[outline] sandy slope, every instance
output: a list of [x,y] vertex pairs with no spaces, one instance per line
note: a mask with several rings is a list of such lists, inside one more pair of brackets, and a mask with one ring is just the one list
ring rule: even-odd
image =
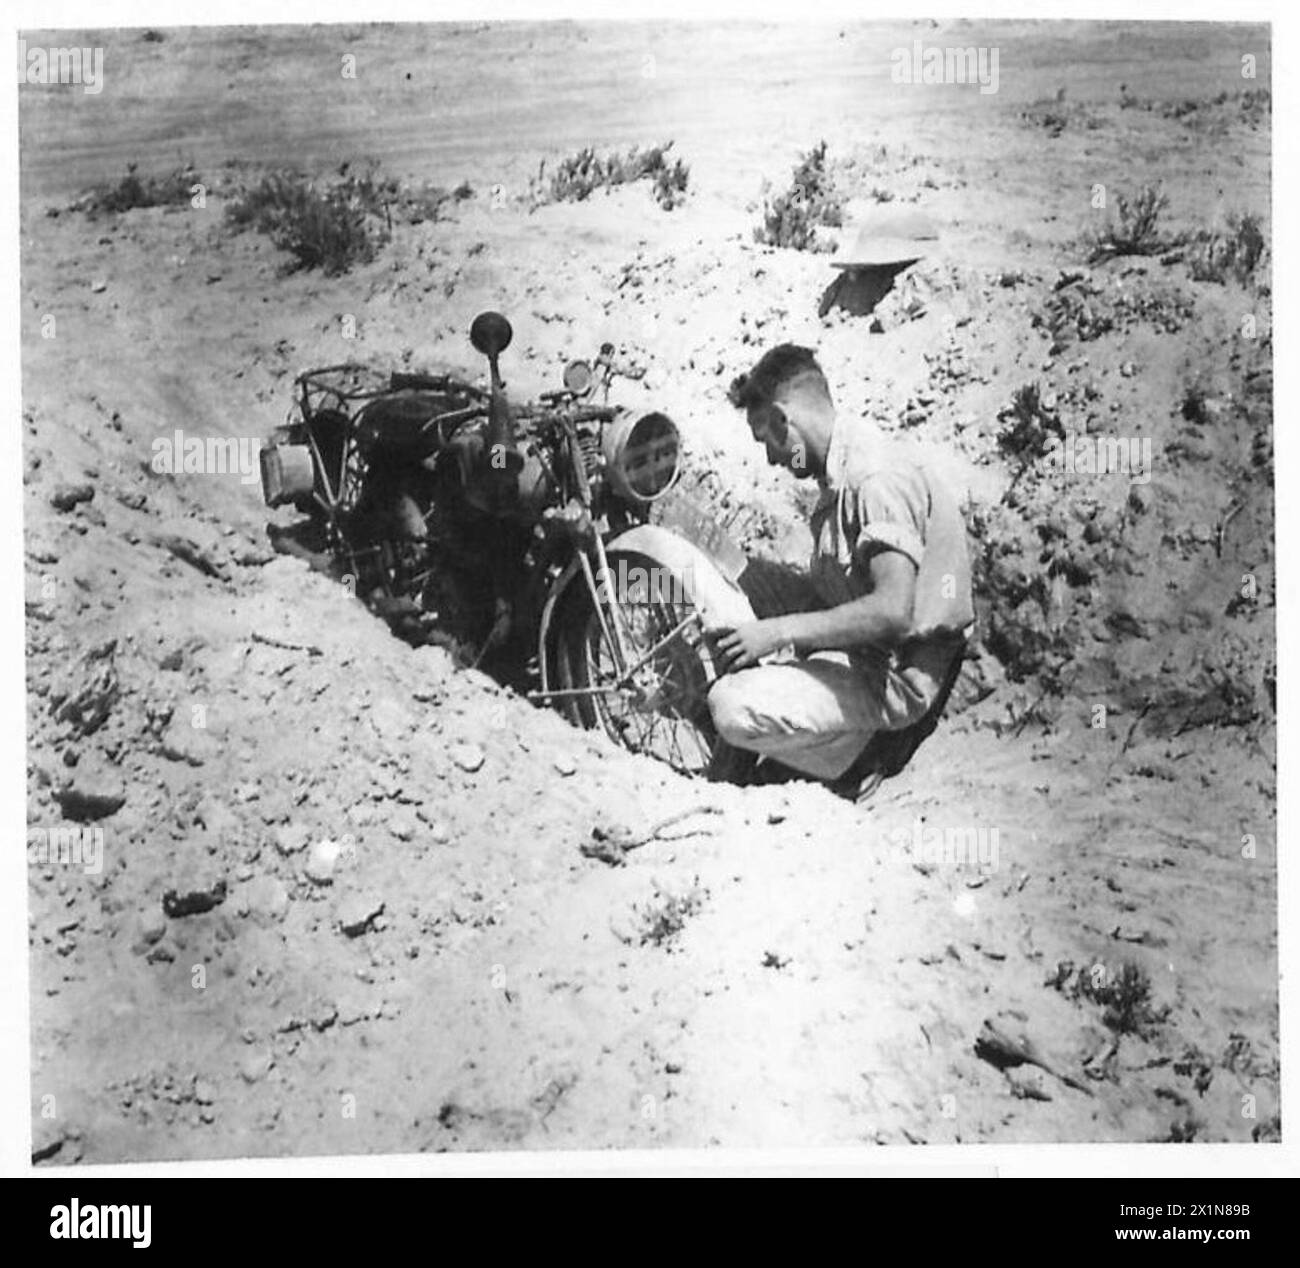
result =
[[[1196,314],[1173,334],[1138,325],[1052,358],[1030,319],[1072,257],[1092,182],[1167,181],[1174,226],[1202,226],[1232,207],[1268,211],[1267,135],[1228,120],[1208,130],[1115,105],[1118,82],[1157,99],[1235,90],[1232,48],[1264,43],[1257,32],[1003,29],[999,96],[889,91],[887,49],[939,30],[780,31],[750,28],[682,33],[629,27],[171,33],[159,44],[107,37],[109,83],[101,97],[23,90],[23,299],[31,825],[56,826],[64,786],[126,799],[104,827],[103,873],[32,864],[31,903],[34,1151],[55,1161],[461,1148],[1015,1140],[1268,1139],[1277,1133],[1277,983],[1271,714],[1221,726],[1196,678],[1268,658],[1272,621],[1222,615],[1245,570],[1271,580],[1271,485],[1234,485],[1252,445],[1232,331],[1252,296],[1146,261],[1097,269],[1104,286],[1178,285]],[[817,344],[842,407],[927,446],[960,486],[991,501],[1008,481],[993,444],[997,412],[1023,381],[1093,385],[1100,429],[1150,434],[1165,455],[1138,514],[1125,487],[1098,486],[1099,515],[1128,515],[1128,546],[1077,592],[1077,672],[1064,696],[1028,714],[1039,691],[981,657],[987,697],[948,722],[867,813],[804,784],[744,790],[689,783],[398,641],[328,580],[268,551],[259,489],[232,476],[157,477],[146,469],[153,439],[172,432],[257,438],[283,417],[294,372],[345,358],[473,366],[463,331],[489,305],[512,315],[511,389],[528,394],[553,382],[564,359],[614,337],[648,366],[624,400],[652,400],[682,421],[696,466],[718,469],[756,549],[797,542],[794,489],[759,463],[722,398],[728,378],[778,338]],[[869,335],[864,319],[816,318],[827,260],[753,245],[758,188],[821,136],[858,163],[855,211],[880,184],[944,223],[943,251],[914,274],[925,315]],[[319,162],[369,153],[403,176],[476,187],[447,222],[402,227],[377,261],[341,279],[284,275],[269,243],[222,230],[223,163]],[[543,155],[671,137],[693,169],[688,205],[666,214],[639,188],[530,213],[518,196]],[[213,177],[208,208],[49,217],[93,177],[168,167],[180,155]],[[1113,1045],[1099,1006],[1048,985],[1062,962],[1113,967],[1126,959],[1147,971],[1159,1020]],[[616,870],[579,853],[602,822],[637,828],[693,804],[714,807],[698,836],[646,845]],[[1030,1038],[1091,1097],[1030,1066],[1002,1074],[973,1050],[986,1018]],[[938,829],[996,834],[997,864],[987,876],[935,862],[915,846]],[[1099,122],[1050,140],[1017,110],[1065,85]],[[700,899],[676,938],[641,946],[638,912],[669,894]],[[158,922],[161,898],[225,880],[226,900],[210,912]],[[1190,436],[1177,402],[1193,372],[1207,377],[1214,426]],[[347,840],[331,884],[308,877],[313,844]],[[95,498],[59,512],[50,495],[85,480]],[[167,550],[178,534],[201,548],[214,576]],[[337,81],[340,37],[364,68],[357,84]],[[1215,552],[1230,487],[1247,505]],[[1238,645],[1237,660],[1202,665],[1207,645]],[[95,730],[66,701],[108,709]],[[344,313],[360,319],[355,342],[339,336]],[[933,402],[905,423],[918,392]]]

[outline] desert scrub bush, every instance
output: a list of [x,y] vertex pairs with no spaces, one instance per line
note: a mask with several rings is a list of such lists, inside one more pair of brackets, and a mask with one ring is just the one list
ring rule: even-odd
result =
[[1159,254],[1173,244],[1158,232],[1158,224],[1161,214],[1169,204],[1162,187],[1146,185],[1131,199],[1122,195],[1116,197],[1117,218],[1108,220],[1100,229],[1084,233],[1082,240],[1089,264],[1119,256]]
[[655,172],[653,178],[653,190],[654,196],[659,205],[666,210],[672,210],[684,202],[689,180],[689,168],[679,159],[670,167],[663,163]]
[[1267,117],[1271,117],[1271,91],[1267,89],[1247,89],[1242,92],[1238,100],[1238,107],[1242,121],[1252,128],[1256,127]]
[[1211,646],[1200,651],[1185,671],[1185,686],[1170,694],[1169,715],[1177,719],[1174,733],[1179,734],[1204,726],[1252,728],[1275,713],[1275,667],[1270,661],[1267,649],[1247,631],[1228,630]]
[[1052,452],[1059,448],[1063,457],[1067,436],[1054,398],[1033,383],[1022,386],[999,415],[1004,425],[997,444],[1015,465],[1011,482],[996,504],[968,501],[965,509],[977,619],[987,649],[1001,664],[1012,682],[1036,681],[1044,698],[1062,696],[1075,669],[1079,645],[1096,619],[1089,597],[1094,583],[1126,550],[1124,515],[1106,510],[1087,492],[1066,489],[1070,478],[1058,475]]
[[102,214],[117,214],[139,208],[188,204],[195,193],[194,187],[202,182],[192,165],[187,165],[160,176],[140,176],[136,163],[130,163],[126,175],[116,182],[103,183],[93,187],[73,207],[94,218]]
[[389,181],[384,183],[383,196],[390,215],[395,219],[407,224],[416,225],[426,222],[435,222],[442,219],[446,206],[474,197],[474,190],[468,182],[462,182],[450,191],[428,184],[410,185]]
[[689,182],[689,167],[679,159],[670,165],[667,156],[674,142],[669,141],[661,145],[632,148],[622,153],[597,154],[594,149],[587,147],[561,160],[547,180],[544,159],[530,185],[530,202],[534,207],[547,203],[570,201],[585,201],[596,189],[611,188],[645,179],[652,182],[654,198],[666,210],[672,210],[684,201]]
[[633,908],[637,923],[636,936],[640,945],[663,946],[670,943],[684,927],[687,920],[701,910],[708,895],[696,876],[689,889],[679,894],[670,893],[655,883],[655,898],[643,906]]
[[1141,282],[1135,286],[1114,283],[1111,311],[1114,326],[1122,331],[1146,324],[1165,333],[1178,333],[1195,314],[1195,303],[1174,285],[1157,282]]
[[1042,396],[1038,383],[1024,384],[1014,392],[1010,404],[1000,411],[998,417],[1004,425],[997,437],[998,448],[1006,456],[1019,459],[1022,464],[1036,461],[1044,457],[1051,447],[1053,439],[1064,440],[1065,429],[1055,409],[1055,401]]
[[1076,622],[1057,601],[1049,568],[1042,563],[1043,546],[1037,528],[1019,507],[1008,505],[1005,500],[992,506],[971,504],[965,509],[978,623],[987,649],[1003,666],[1011,682],[1038,681],[1044,695],[1059,695],[1073,660],[1077,638]]
[[790,187],[780,194],[764,200],[762,224],[754,230],[754,240],[761,244],[808,251],[823,251],[832,249],[830,244],[818,237],[820,227],[840,227],[843,221],[843,199],[835,191],[827,163],[827,143],[822,141],[803,156],[793,170]]
[[1177,333],[1195,315],[1194,301],[1173,285],[1140,279],[1134,282],[1122,277],[1101,286],[1081,271],[1067,271],[1060,275],[1051,293],[1031,317],[1032,326],[1045,332],[1050,338],[1049,354],[1056,355],[1076,342],[1090,342],[1109,332],[1147,325],[1166,333]]
[[1180,416],[1186,421],[1202,426],[1208,421],[1207,407],[1209,395],[1205,385],[1199,378],[1191,381],[1185,388],[1179,408]]
[[1101,292],[1083,273],[1062,273],[1042,307],[1032,315],[1031,325],[1046,331],[1051,339],[1050,351],[1053,356],[1076,341],[1085,342],[1095,339],[1113,328],[1113,317],[1107,312]]
[[1063,89],[1053,98],[1039,100],[1031,103],[1020,112],[1021,121],[1031,127],[1042,127],[1053,138],[1059,137],[1068,125],[1081,126],[1087,130],[1095,130],[1101,126],[1101,120],[1090,110],[1081,103],[1066,103]]
[[1166,1021],[1170,1010],[1167,1006],[1158,1008],[1151,1003],[1151,981],[1145,970],[1132,960],[1124,960],[1114,972],[1101,962],[1076,969],[1072,961],[1061,961],[1046,984],[1074,1000],[1082,999],[1103,1008],[1102,1022],[1116,1035],[1149,1036],[1152,1030]]
[[1116,973],[1080,971],[1078,994],[1103,1008],[1102,1022],[1117,1035],[1131,1034],[1142,1038],[1167,1019],[1169,1008],[1154,1008],[1151,1001],[1151,981],[1145,970],[1132,961],[1124,961]]
[[1265,117],[1271,116],[1271,92],[1267,89],[1248,89],[1235,92],[1222,91],[1215,96],[1204,98],[1187,98],[1176,101],[1159,102],[1129,93],[1125,85],[1121,85],[1120,109],[1136,109],[1157,113],[1164,118],[1183,122],[1194,127],[1210,127],[1218,131],[1235,120],[1256,129]]
[[1228,216],[1225,230],[1198,233],[1188,254],[1192,280],[1222,283],[1231,275],[1244,287],[1249,284],[1264,253],[1266,244],[1259,218],[1251,213]]
[[430,186],[411,187],[379,174],[374,165],[355,173],[344,163],[336,180],[321,183],[291,169],[268,173],[233,199],[226,209],[227,222],[238,231],[251,228],[268,235],[277,246],[293,255],[295,269],[320,268],[328,277],[342,274],[357,264],[370,262],[391,236],[394,210],[407,223],[417,224],[427,219],[436,219],[445,202],[470,197],[473,191],[464,184],[451,194]]

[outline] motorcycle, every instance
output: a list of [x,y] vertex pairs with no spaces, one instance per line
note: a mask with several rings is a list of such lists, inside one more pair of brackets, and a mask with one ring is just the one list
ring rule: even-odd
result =
[[260,453],[263,499],[272,508],[291,505],[302,512],[338,576],[411,641],[451,641],[472,666],[495,667],[506,680],[522,664],[522,687],[530,699],[556,708],[581,728],[599,728],[630,750],[660,758],[683,772],[724,777],[738,755],[716,735],[705,698],[719,670],[704,630],[754,619],[750,602],[727,574],[733,551],[708,515],[673,497],[681,470],[681,435],[663,412],[636,414],[609,404],[610,384],[619,371],[608,343],[593,363],[575,359],[566,366],[561,387],[517,407],[509,400],[498,362],[513,336],[505,316],[485,311],[470,326],[470,343],[487,361],[486,388],[448,374],[381,372],[352,363],[310,371],[295,379],[295,403],[287,424],[272,434]]

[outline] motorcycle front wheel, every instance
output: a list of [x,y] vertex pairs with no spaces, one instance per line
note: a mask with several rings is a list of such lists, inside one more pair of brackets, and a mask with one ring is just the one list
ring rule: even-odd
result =
[[[622,747],[664,761],[681,773],[739,780],[752,758],[719,739],[706,701],[716,673],[698,624],[687,621],[696,611],[680,587],[658,587],[668,591],[621,602],[624,666],[645,662],[622,686],[609,609],[599,609],[581,575],[572,581],[555,617],[551,657],[556,688],[575,694],[556,697],[556,706],[574,723],[586,729],[601,728]],[[626,564],[624,575],[643,567],[649,577],[663,573],[649,558],[632,552],[610,552],[611,573]]]

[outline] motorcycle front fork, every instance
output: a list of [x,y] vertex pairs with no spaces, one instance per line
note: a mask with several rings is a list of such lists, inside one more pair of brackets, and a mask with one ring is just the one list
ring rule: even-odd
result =
[[593,540],[592,554],[595,560],[595,569],[583,548],[579,547],[579,559],[602,629],[602,634],[611,648],[620,678],[626,674],[630,658],[628,650],[626,619],[609,566],[603,541],[597,533]]
[[609,567],[603,541],[597,535],[592,552],[597,560],[594,568],[584,552],[578,553],[603,634],[614,655],[617,678],[612,688],[620,690],[631,686],[636,675],[677,638],[685,636],[702,624],[700,613],[692,611],[635,658],[628,647],[626,616]]

